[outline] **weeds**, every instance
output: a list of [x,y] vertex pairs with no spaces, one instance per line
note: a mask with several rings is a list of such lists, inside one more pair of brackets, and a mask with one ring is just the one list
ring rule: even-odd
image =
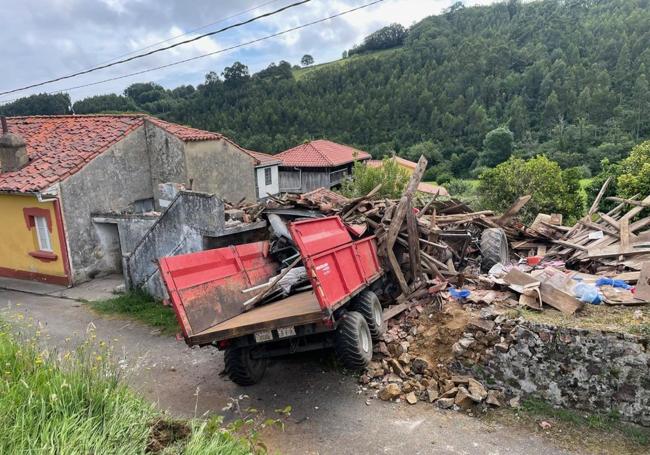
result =
[[159,329],[165,334],[176,334],[180,329],[176,317],[172,308],[161,304],[155,300],[150,296],[143,292],[134,291],[112,299],[90,303],[91,308],[100,313],[107,314],[118,314],[127,316]]
[[0,454],[141,454],[146,452],[168,454],[200,454],[211,453],[241,455],[261,451],[250,445],[246,438],[214,424],[215,420],[172,421],[159,413],[153,406],[134,394],[122,381],[120,369],[114,367],[113,354],[109,346],[96,339],[91,325],[84,342],[80,345],[57,353],[44,348],[38,334],[27,340],[11,334],[8,326],[0,320],[0,439]]

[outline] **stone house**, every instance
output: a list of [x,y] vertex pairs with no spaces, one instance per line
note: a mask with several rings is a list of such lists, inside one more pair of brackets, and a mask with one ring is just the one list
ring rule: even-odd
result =
[[169,182],[236,202],[244,198],[253,201],[265,196],[279,187],[277,163],[271,156],[245,150],[223,135],[170,123],[145,115],[89,115],[85,116],[36,116],[3,118],[3,132],[0,143],[0,276],[38,280],[68,285],[76,284],[104,273],[119,272],[121,268],[120,239],[116,224],[93,221],[93,213],[142,213],[166,208],[172,201],[160,190]]
[[371,156],[366,152],[351,147],[326,140],[315,140],[304,143],[273,156],[280,160],[279,174],[280,192],[291,192],[304,193],[321,187],[330,188],[340,185],[346,176],[350,175],[354,162],[370,160]]

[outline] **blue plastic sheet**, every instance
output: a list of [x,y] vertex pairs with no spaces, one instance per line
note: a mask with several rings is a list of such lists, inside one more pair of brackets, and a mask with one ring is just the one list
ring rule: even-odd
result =
[[596,286],[600,287],[601,286],[607,285],[612,286],[616,288],[622,288],[628,290],[632,288],[632,286],[631,286],[624,281],[619,279],[615,279],[603,277],[600,277],[596,282]]
[[450,296],[455,299],[460,300],[460,299],[464,299],[470,296],[471,293],[470,290],[464,289],[460,289],[450,288],[449,291]]

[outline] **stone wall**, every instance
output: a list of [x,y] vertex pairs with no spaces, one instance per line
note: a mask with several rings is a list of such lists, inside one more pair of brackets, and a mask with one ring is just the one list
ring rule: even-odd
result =
[[488,317],[470,324],[464,336],[453,347],[457,368],[466,371],[470,369],[487,383],[501,386],[507,394],[522,397],[533,396],[541,398],[556,406],[602,412],[617,412],[623,420],[650,426],[650,356],[647,338],[620,333],[559,327],[527,321],[522,318],[509,319],[504,316]]
[[137,200],[153,197],[151,182],[151,175],[148,163],[147,143],[143,126],[133,131],[123,139],[95,158],[84,167],[83,171],[70,176],[60,184],[60,194],[74,282],[76,284],[102,273],[110,273],[116,271],[112,260],[107,261],[106,254],[100,237],[102,234],[92,220],[92,213],[119,212]]
[[159,277],[159,273],[156,260],[161,257],[181,254],[203,250],[203,237],[206,232],[223,231],[225,222],[224,205],[220,199],[204,193],[181,191],[168,207],[145,234],[125,261],[125,276],[129,288],[141,288],[157,298],[166,298],[166,292]]

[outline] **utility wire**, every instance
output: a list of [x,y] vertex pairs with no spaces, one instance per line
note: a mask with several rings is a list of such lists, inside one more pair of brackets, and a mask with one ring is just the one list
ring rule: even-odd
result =
[[177,39],[190,34],[224,22],[228,20],[242,15],[254,10],[261,8],[270,4],[276,3],[281,0],[271,0],[264,3],[260,4],[239,12],[223,18],[211,23],[203,25],[172,37],[156,42],[144,47],[133,50],[97,64],[95,65],[102,65],[145,50]]
[[[385,0],[375,0],[375,1],[350,9],[340,12],[324,18],[307,23],[281,31],[276,33],[259,38],[216,51],[158,66],[131,73],[94,82],[66,88],[48,93],[53,94],[84,88],[118,80],[170,67],[211,56],[260,42],[304,28],[318,24],[374,5],[382,2]],[[2,102],[8,103],[17,100],[7,100]]]
[[131,61],[193,42],[206,37],[215,35],[237,27],[245,25],[263,18],[269,17],[292,8],[302,5],[312,0],[301,0],[278,9],[274,11],[262,14],[241,22],[233,24],[211,32],[207,33],[161,48],[156,49],[127,58],[81,71],[68,75],[59,77],[38,83],[2,92],[0,92],[0,95],[4,95],[17,92],[63,80],[86,74],[117,65]]

